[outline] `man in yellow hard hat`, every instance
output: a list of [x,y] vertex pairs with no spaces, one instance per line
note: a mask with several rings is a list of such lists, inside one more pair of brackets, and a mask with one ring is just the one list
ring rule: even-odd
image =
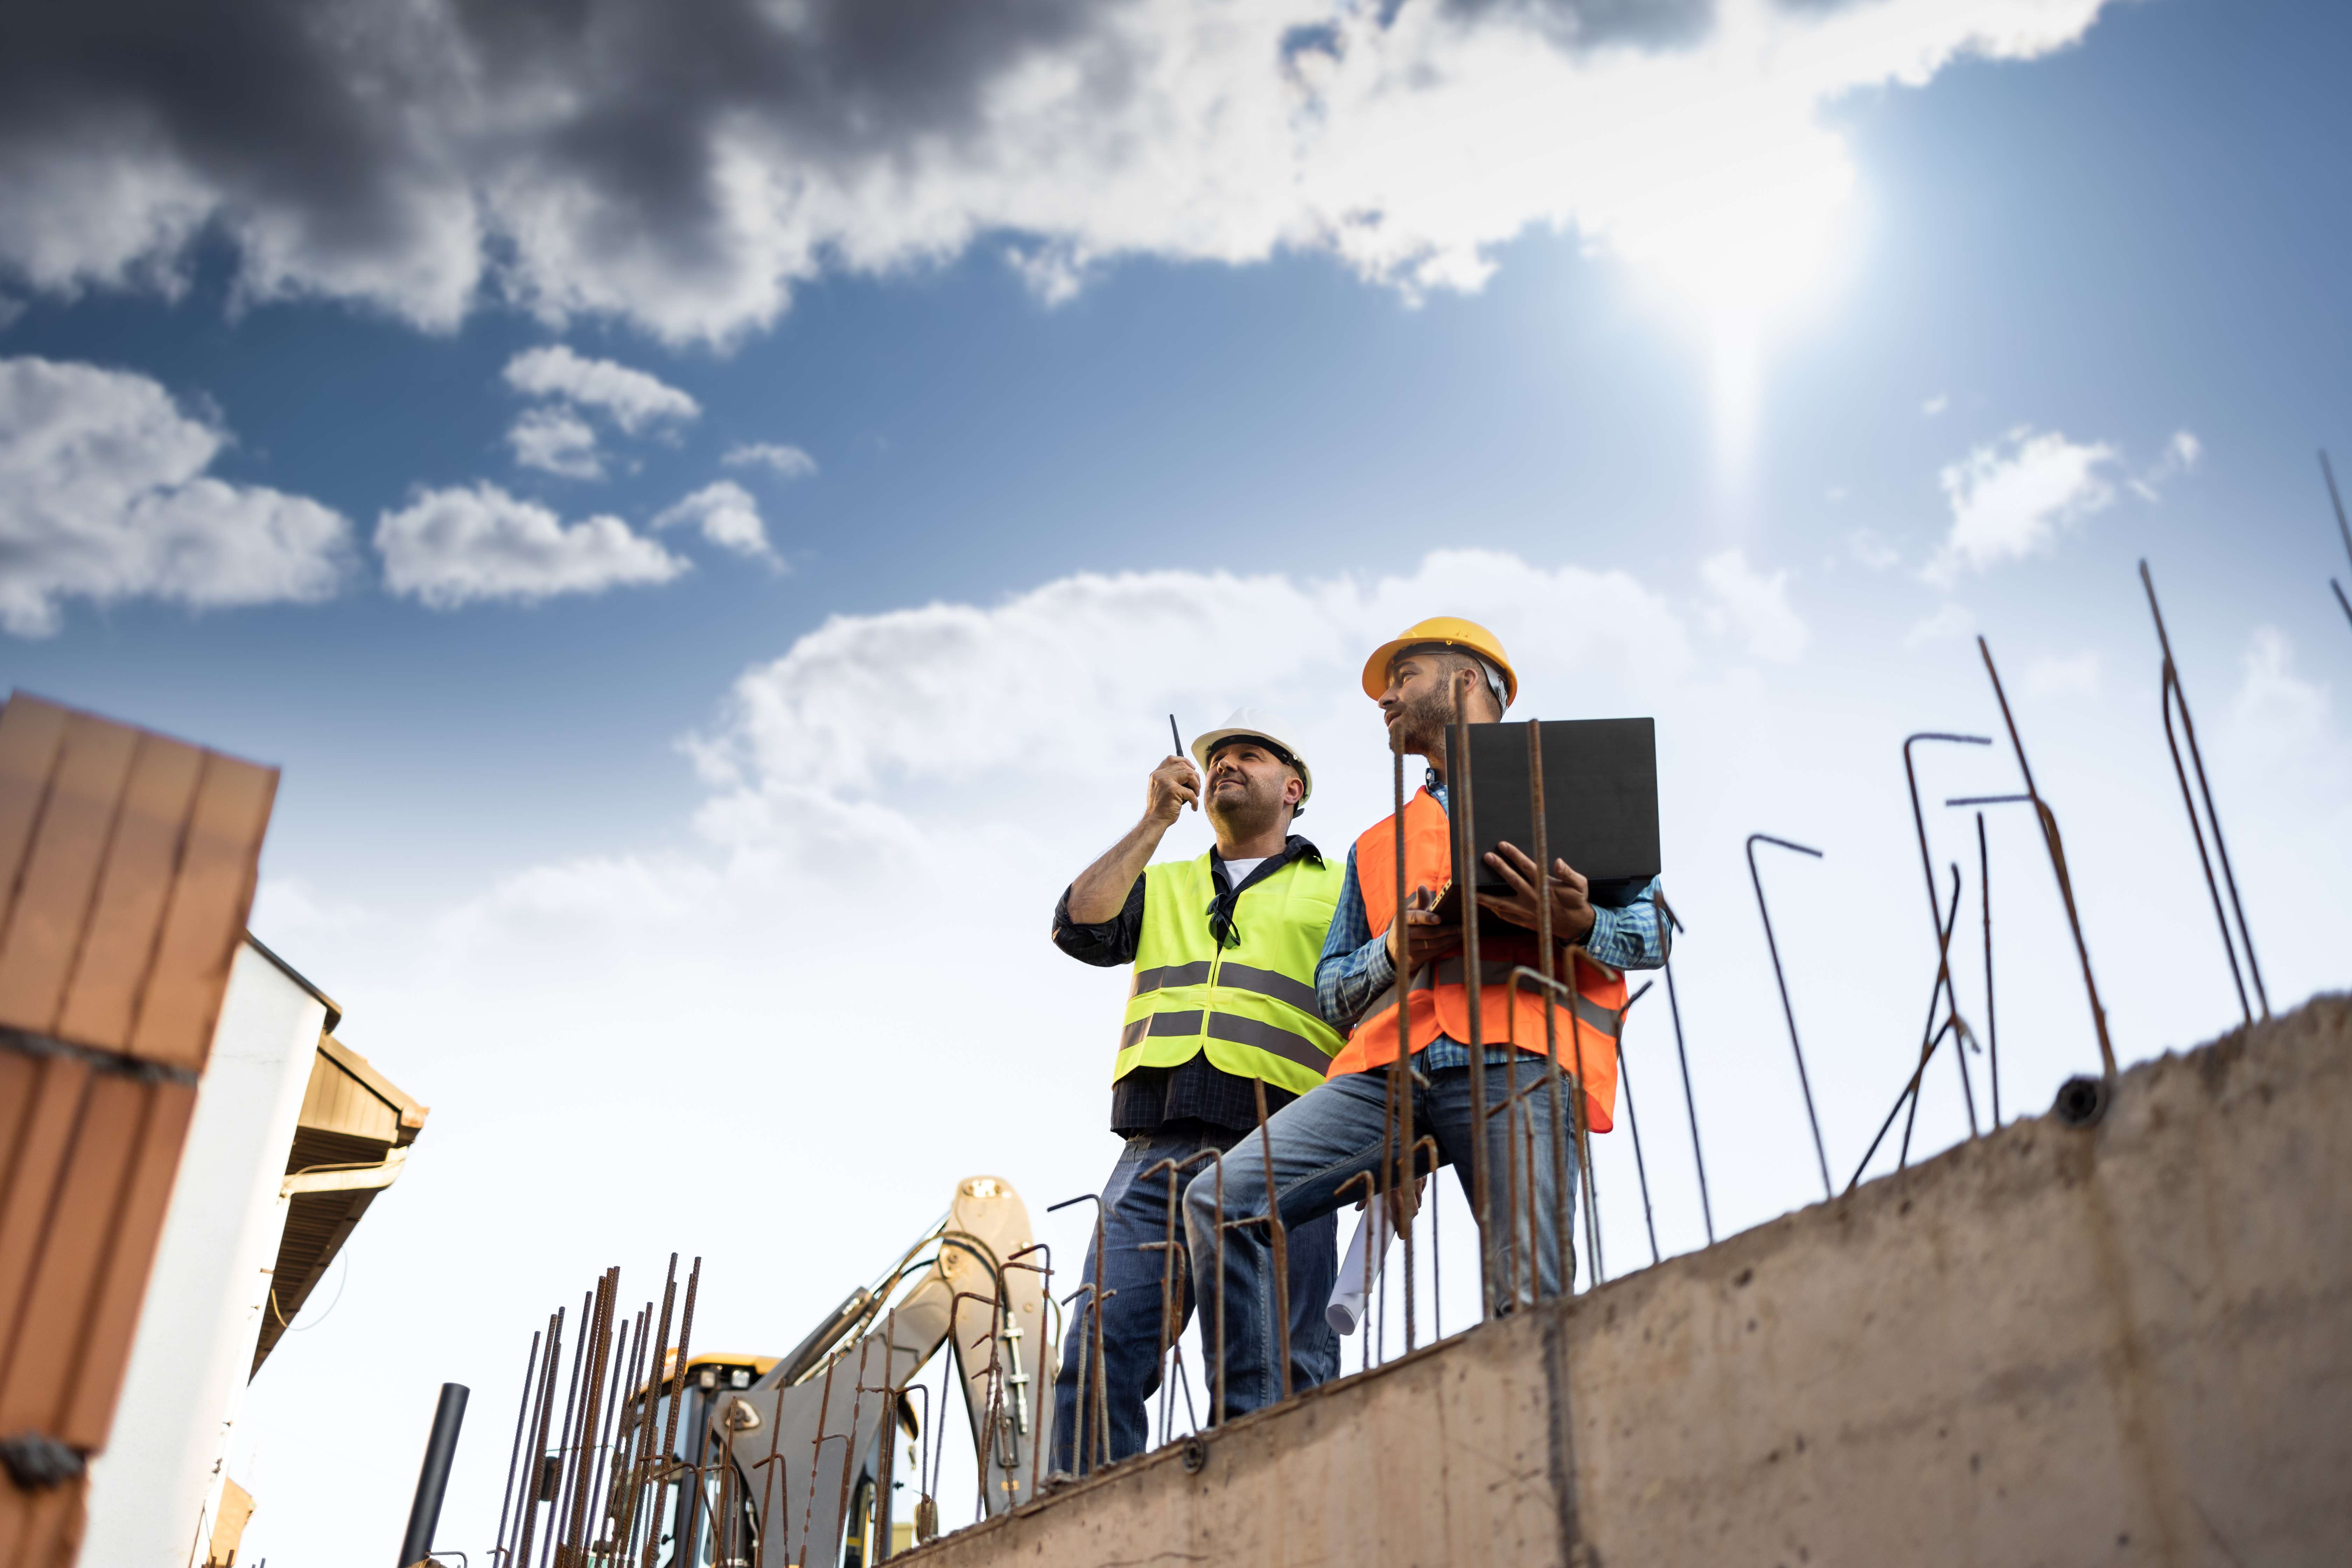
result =
[[[1419,623],[1373,652],[1364,668],[1363,689],[1380,706],[1392,751],[1426,759],[1427,780],[1404,808],[1405,908],[1398,910],[1395,816],[1370,827],[1351,847],[1316,979],[1325,1021],[1349,1036],[1324,1087],[1271,1119],[1263,1147],[1255,1134],[1233,1147],[1222,1163],[1228,1296],[1250,1302],[1248,1329],[1228,1336],[1229,1408],[1239,1414],[1276,1398],[1265,1247],[1244,1222],[1267,1213],[1267,1165],[1286,1226],[1330,1215],[1381,1162],[1388,1117],[1387,1073],[1399,1050],[1401,973],[1414,1130],[1434,1137],[1440,1163],[1455,1165],[1466,1193],[1474,1142],[1468,992],[1459,925],[1444,925],[1431,907],[1454,878],[1444,765],[1444,730],[1457,715],[1470,722],[1496,722],[1517,696],[1517,678],[1498,639],[1476,623],[1440,616]],[[1549,1005],[1538,988],[1523,984],[1516,1009],[1505,986],[1513,964],[1535,964],[1542,879],[1524,849],[1506,843],[1486,860],[1514,892],[1482,896],[1480,1015],[1486,1105],[1493,1109],[1546,1079],[1547,1005],[1563,1068],[1581,1088],[1589,1127],[1606,1132],[1613,1116],[1616,1032],[1626,1001],[1621,970],[1662,965],[1668,942],[1653,900],[1654,878],[1605,906],[1593,903],[1588,880],[1562,859],[1550,868],[1554,973],[1575,985],[1572,998]],[[1574,1153],[1556,1162],[1539,1114],[1536,1159],[1509,1159],[1510,1118],[1495,1115],[1487,1122],[1495,1298],[1503,1309],[1565,1290],[1573,1272],[1568,1238],[1558,1234],[1556,1215],[1573,1208]],[[1206,1279],[1217,1218],[1213,1181],[1205,1174],[1188,1187],[1185,1210],[1196,1267]],[[1503,1172],[1517,1169],[1516,1211],[1535,1231],[1534,1258],[1522,1256],[1519,1223],[1501,1223]],[[1567,1165],[1570,1192],[1557,1191],[1559,1165]],[[1578,946],[1601,964],[1570,959]]]
[[[1174,1279],[1171,1337],[1192,1313],[1191,1272],[1166,1250],[1171,1206],[1183,1182],[1256,1125],[1261,1092],[1270,1112],[1320,1085],[1343,1034],[1322,1019],[1315,981],[1340,876],[1309,840],[1289,830],[1312,791],[1313,776],[1287,721],[1245,709],[1191,744],[1200,769],[1171,753],[1150,773],[1142,819],[1070,884],[1055,913],[1054,942],[1066,953],[1093,964],[1134,966],[1113,1072],[1112,1131],[1126,1142],[1101,1198],[1100,1257],[1090,1246],[1056,1384],[1052,1469],[1076,1475],[1142,1451],[1148,1437],[1144,1402],[1160,1385],[1164,1281]],[[1337,1372],[1338,1343],[1324,1317],[1337,1269],[1335,1216],[1302,1225],[1287,1238],[1294,1381],[1315,1383]],[[1186,803],[1203,809],[1216,835],[1213,847],[1195,858],[1147,864]],[[1092,1293],[1101,1295],[1097,1338]]]

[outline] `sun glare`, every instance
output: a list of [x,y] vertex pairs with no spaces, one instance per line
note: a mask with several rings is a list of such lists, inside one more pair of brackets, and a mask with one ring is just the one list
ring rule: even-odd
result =
[[1751,123],[1735,136],[1728,126],[1694,127],[1693,174],[1665,185],[1618,217],[1612,246],[1660,311],[1693,339],[1707,364],[1717,464],[1728,487],[1738,488],[1753,454],[1769,351],[1829,295],[1840,273],[1854,178],[1843,148],[1833,136],[1805,121],[1762,133]]

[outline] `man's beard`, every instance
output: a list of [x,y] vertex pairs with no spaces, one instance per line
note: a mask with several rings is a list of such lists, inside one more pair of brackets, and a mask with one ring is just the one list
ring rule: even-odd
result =
[[1444,732],[1455,716],[1450,686],[1435,686],[1402,701],[1399,716],[1389,725],[1393,746],[1407,754],[1431,756],[1443,752]]
[[1211,781],[1206,810],[1213,821],[1231,837],[1237,840],[1250,839],[1277,825],[1283,810],[1281,787],[1255,781],[1242,773],[1236,780],[1244,786],[1240,795],[1229,796],[1221,793],[1222,779]]

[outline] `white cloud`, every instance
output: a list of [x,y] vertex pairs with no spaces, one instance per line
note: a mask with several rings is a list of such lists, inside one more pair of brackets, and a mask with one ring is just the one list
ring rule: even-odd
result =
[[1948,407],[1949,400],[1947,395],[1938,393],[1924,400],[1921,405],[1921,415],[1926,417],[1933,417],[1941,414]]
[[2028,695],[2038,697],[2071,696],[2095,699],[2103,689],[2103,656],[2096,650],[2087,650],[2069,657],[2044,656],[2031,660],[2023,672],[2023,688]]
[[0,360],[0,626],[19,637],[50,636],[62,625],[62,600],[79,597],[100,604],[147,596],[203,607],[324,600],[337,592],[348,555],[351,525],[339,513],[310,499],[209,477],[207,470],[229,438],[219,427],[182,412],[165,388],[146,376],[83,363],[22,357]]
[[723,456],[722,462],[730,467],[756,465],[765,467],[782,478],[793,479],[812,476],[819,470],[816,461],[808,452],[794,445],[768,442],[737,444]]
[[741,555],[773,559],[755,499],[739,484],[722,479],[688,496],[653,518],[652,526],[658,531],[683,524],[696,524],[708,541]]
[[531,349],[514,356],[503,370],[509,386],[528,395],[559,398],[603,412],[625,431],[633,434],[656,420],[689,421],[698,416],[701,407],[692,396],[648,374],[607,360],[582,357],[563,344]]
[[494,484],[423,491],[405,508],[383,513],[373,541],[383,556],[385,588],[440,610],[484,600],[533,601],[562,594],[595,593],[615,586],[662,583],[688,569],[689,563],[633,531],[618,518],[599,515],[568,526],[545,506],[513,497]]
[[1165,746],[1165,721],[1141,743],[1125,729],[1163,712],[1209,716],[1279,695],[1313,744],[1360,745],[1370,708],[1353,684],[1364,651],[1443,605],[1476,616],[1497,632],[1523,675],[1521,710],[1570,697],[1557,672],[1573,670],[1583,683],[1678,679],[1693,661],[1680,619],[1664,601],[1622,573],[1536,568],[1513,557],[1470,552],[1432,554],[1412,577],[1302,584],[1284,577],[1172,572],[1066,577],[991,607],[941,603],[875,616],[835,617],[738,681],[722,727],[693,746],[705,776],[720,788],[703,821],[716,839],[737,846],[788,831],[799,841],[845,835],[887,839],[905,826],[880,801],[886,784],[988,781],[1016,766],[1027,776],[1118,774],[1139,744]]
[[1784,663],[1798,659],[1810,638],[1809,631],[1786,597],[1789,574],[1785,569],[1767,575],[1750,569],[1741,552],[1734,548],[1703,561],[1699,573],[1712,602],[1707,615],[1712,629],[1733,631],[1744,640],[1751,657]]
[[199,71],[133,74],[117,57],[140,44],[109,16],[71,17],[26,47],[21,79],[40,83],[42,109],[0,129],[0,264],[50,292],[98,284],[182,288],[201,237],[228,240],[245,299],[309,294],[371,300],[430,327],[453,328],[486,288],[556,322],[584,314],[625,319],[667,340],[720,340],[773,322],[798,285],[830,270],[880,274],[950,258],[982,236],[1009,236],[1013,263],[1049,299],[1126,255],[1241,263],[1310,249],[1410,292],[1478,287],[1504,243],[1530,228],[1567,233],[1715,305],[1790,288],[1815,273],[1856,177],[1843,133],[1819,111],[1858,88],[1925,82],[1958,58],[2033,58],[2081,38],[2104,0],[1887,0],[1836,5],[1727,0],[1714,5],[1344,5],[1305,0],[1204,8],[1188,1],[976,3],[905,37],[869,34],[835,0],[719,3],[690,15],[616,2],[593,25],[513,28],[472,7],[390,7],[324,26],[298,15],[257,18]]
[[2116,464],[2116,450],[2104,443],[2077,444],[2057,432],[2038,433],[2018,426],[2000,442],[1974,447],[1966,458],[1942,468],[1939,479],[1952,510],[1951,532],[1923,574],[1931,582],[1949,584],[1964,569],[1979,571],[2048,550],[2063,530],[2111,504],[2116,491],[2104,472]]
[[1976,623],[1972,613],[1958,604],[1948,604],[1911,627],[1906,634],[1903,646],[1909,650],[1937,642],[1964,638],[1975,633]]
[[602,479],[604,472],[595,430],[567,408],[540,405],[524,410],[509,431],[507,438],[518,464],[570,478],[588,479]]

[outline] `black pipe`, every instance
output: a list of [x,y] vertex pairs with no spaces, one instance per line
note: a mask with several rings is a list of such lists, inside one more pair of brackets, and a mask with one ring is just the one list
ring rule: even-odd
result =
[[790,1386],[815,1367],[854,1321],[859,1317],[873,1300],[872,1292],[862,1287],[855,1289],[846,1299],[780,1363],[776,1386]]
[[459,1436],[469,1390],[466,1385],[446,1382],[441,1388],[397,1568],[408,1568],[429,1558]]

